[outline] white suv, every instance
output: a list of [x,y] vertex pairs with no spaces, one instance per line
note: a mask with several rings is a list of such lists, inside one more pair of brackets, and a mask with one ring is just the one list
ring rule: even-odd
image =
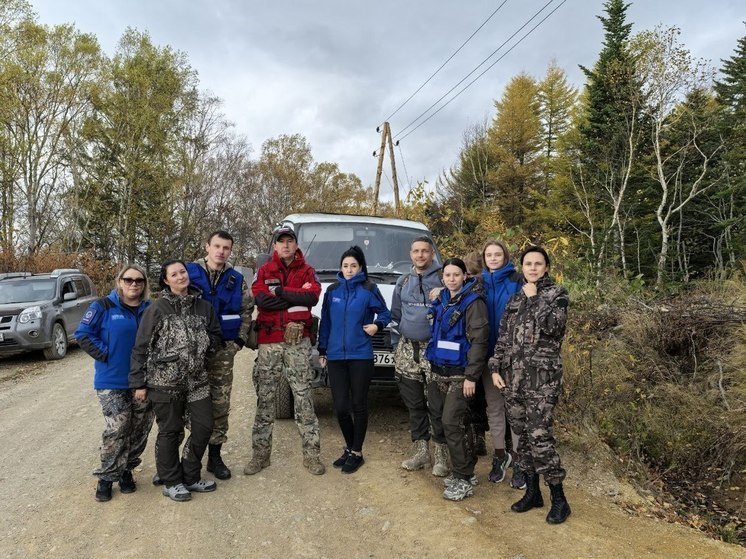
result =
[[[422,236],[432,237],[427,227],[419,222],[393,218],[322,213],[290,214],[280,223],[294,230],[305,259],[316,271],[322,285],[322,294],[312,313],[320,318],[324,292],[327,287],[336,280],[341,254],[354,245],[358,245],[364,251],[370,280],[376,283],[390,309],[395,284],[399,277],[411,270],[410,248],[413,239]],[[388,329],[375,335],[373,339],[375,371],[373,383],[381,384],[394,383],[393,352]],[[292,396],[290,388],[283,379],[278,388],[277,401],[277,418],[287,418],[292,416]],[[327,371],[319,365],[317,352],[313,350],[312,363],[315,374],[312,383],[313,387],[328,386]],[[268,260],[269,255],[258,255],[257,267]],[[440,258],[436,248],[435,260],[439,262]]]

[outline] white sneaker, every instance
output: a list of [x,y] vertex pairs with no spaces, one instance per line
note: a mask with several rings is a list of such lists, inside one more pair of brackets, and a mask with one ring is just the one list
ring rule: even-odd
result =
[[162,494],[170,498],[175,501],[179,502],[188,501],[191,499],[191,494],[182,483],[180,483],[170,487],[164,486],[162,490]]
[[207,492],[211,492],[216,490],[217,486],[216,481],[201,479],[193,484],[183,486],[189,491],[202,493]]

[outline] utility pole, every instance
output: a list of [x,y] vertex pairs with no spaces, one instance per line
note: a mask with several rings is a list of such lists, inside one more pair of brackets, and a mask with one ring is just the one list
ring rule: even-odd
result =
[[381,176],[383,169],[383,162],[386,149],[386,144],[388,143],[392,174],[395,207],[396,215],[400,217],[400,203],[398,181],[396,170],[394,151],[394,144],[391,133],[389,122],[384,122],[381,131],[381,145],[379,150],[372,155],[379,157],[378,158],[377,170],[374,190],[373,215],[377,214],[380,189]]

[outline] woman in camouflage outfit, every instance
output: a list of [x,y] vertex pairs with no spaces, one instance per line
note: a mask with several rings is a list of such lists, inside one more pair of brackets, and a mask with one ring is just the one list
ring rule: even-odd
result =
[[[188,272],[183,261],[170,259],[161,268],[160,285],[163,289],[159,298],[144,313],[132,355],[129,382],[137,400],[148,400],[152,404],[159,430],[155,447],[157,474],[164,484],[163,494],[176,501],[185,501],[191,499],[191,492],[208,492],[217,489],[214,481],[200,479],[201,461],[211,435],[213,419],[208,379],[204,364],[206,354],[222,345],[220,325],[212,305],[199,297],[199,291],[190,289]],[[179,461],[179,447],[184,435],[184,413],[188,414],[191,434],[184,447],[183,458]]]
[[552,505],[546,519],[551,524],[563,523],[571,512],[563,492],[562,483],[566,475],[555,447],[553,428],[553,411],[561,392],[562,370],[560,351],[565,332],[569,300],[566,290],[552,281],[548,274],[550,260],[544,248],[533,246],[526,249],[521,257],[522,272],[526,282],[520,291],[511,297],[504,310],[494,354],[489,363],[494,385],[505,392],[505,397],[512,430],[518,435],[517,460],[526,477],[526,494],[510,508],[516,512],[524,512],[544,505],[539,485],[539,477],[542,473],[550,488]]

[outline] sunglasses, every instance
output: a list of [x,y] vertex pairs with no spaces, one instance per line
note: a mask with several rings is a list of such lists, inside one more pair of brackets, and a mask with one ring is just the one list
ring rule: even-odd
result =
[[142,285],[146,282],[144,278],[138,278],[124,277],[120,279],[126,284],[129,285],[135,284],[138,285]]

